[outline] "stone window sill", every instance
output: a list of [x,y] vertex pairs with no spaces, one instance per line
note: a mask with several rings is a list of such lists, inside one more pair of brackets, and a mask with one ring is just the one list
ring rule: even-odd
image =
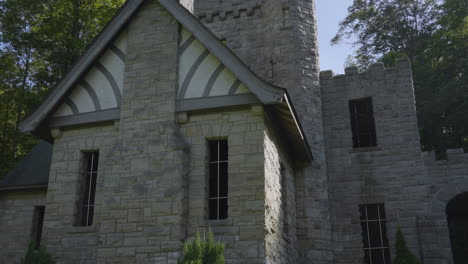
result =
[[67,233],[72,234],[89,233],[96,233],[97,231],[97,225],[94,225],[90,226],[70,226],[68,230],[67,229]]
[[375,146],[373,147],[356,148],[353,148],[348,152],[353,153],[369,152],[378,151],[382,150],[383,149],[379,146]]
[[232,220],[233,219],[228,217],[227,219],[217,220],[204,220],[203,224],[201,225],[204,227],[221,226],[231,226],[233,224]]

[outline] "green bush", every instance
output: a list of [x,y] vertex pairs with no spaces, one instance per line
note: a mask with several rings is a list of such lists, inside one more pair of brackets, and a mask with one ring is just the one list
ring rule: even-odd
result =
[[35,243],[33,240],[29,245],[24,257],[22,258],[20,263],[23,264],[55,264],[55,263],[52,259],[51,255],[49,254],[44,246],[41,246],[37,249],[35,249]]
[[183,256],[179,259],[178,264],[225,264],[224,255],[224,249],[225,247],[223,243],[215,241],[213,234],[210,230],[205,239],[201,239],[199,232],[197,233],[194,239],[190,240],[185,243],[183,252]]
[[396,236],[396,245],[395,243],[396,251],[396,256],[394,262],[394,264],[420,264],[420,263],[416,257],[409,249],[406,244],[406,242],[403,234],[400,228],[398,228]]

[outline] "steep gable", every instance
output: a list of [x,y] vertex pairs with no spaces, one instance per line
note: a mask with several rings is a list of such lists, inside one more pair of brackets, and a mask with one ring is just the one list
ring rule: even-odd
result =
[[[269,106],[270,112],[277,116],[280,123],[291,132],[296,142],[304,157],[309,156],[310,152],[292,105],[288,102],[286,89],[269,84],[258,77],[240,59],[194,16],[175,0],[156,0],[181,24],[181,34],[179,48],[179,84],[177,88],[177,112],[239,105],[258,104]],[[120,119],[119,104],[123,90],[126,47],[125,26],[146,0],[128,0],[99,35],[95,41],[40,106],[19,124],[22,132],[31,132],[42,138],[51,139],[50,128],[115,120]]]
[[[20,123],[20,129],[24,132],[32,132],[42,137],[48,137],[47,127],[87,123],[119,119],[118,107],[122,90],[122,65],[119,61],[125,52],[122,48],[117,49],[119,41],[117,36],[145,0],[128,0],[85,53],[40,106]],[[180,45],[186,44],[187,52],[181,52],[181,60],[186,60],[180,64],[181,82],[178,98],[182,100],[216,96],[248,94],[247,86],[254,96],[243,96],[230,100],[202,101],[178,104],[178,111],[190,110],[205,106],[214,107],[260,102],[264,104],[282,103],[285,93],[285,89],[273,86],[265,82],[248,69],[245,64],[177,1],[167,0],[157,0],[161,5],[175,17],[184,28],[182,36],[191,41]],[[43,122],[52,116],[49,124]],[[186,46],[180,46],[181,51]],[[207,80],[204,76],[210,76]],[[204,51],[199,54],[200,49]]]
[[178,72],[179,84],[177,93],[178,105],[178,111],[183,111],[204,108],[210,108],[228,105],[234,105],[256,103],[261,103],[244,84],[214,55],[187,29],[184,26],[181,31],[179,50],[179,67]]
[[199,41],[184,27],[181,33],[181,42],[179,54],[179,85],[178,98],[182,100],[184,99],[195,98],[218,96],[250,93],[248,89],[236,78],[232,72],[228,69]]
[[127,39],[127,35],[124,30],[120,35],[109,47],[100,58],[95,61],[94,64],[84,76],[78,80],[76,85],[72,88],[70,93],[63,101],[63,102],[52,115],[55,118],[100,111],[119,108],[123,89],[124,71],[126,57]]

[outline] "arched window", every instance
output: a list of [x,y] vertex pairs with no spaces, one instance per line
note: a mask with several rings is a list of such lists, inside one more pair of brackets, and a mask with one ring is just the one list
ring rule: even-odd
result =
[[454,264],[465,264],[468,259],[468,193],[463,193],[453,198],[447,205],[446,212],[447,218],[454,261]]

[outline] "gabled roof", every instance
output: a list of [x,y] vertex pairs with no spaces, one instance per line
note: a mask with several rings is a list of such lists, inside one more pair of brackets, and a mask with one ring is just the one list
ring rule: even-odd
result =
[[[21,121],[20,126],[21,131],[26,132],[34,132],[54,109],[59,102],[69,93],[79,79],[106,48],[122,29],[145,0],[128,0],[122,7],[114,17],[101,32],[94,42],[74,66],[71,70],[58,84],[44,101],[36,110]],[[263,104],[281,103],[285,90],[281,88],[270,85],[262,80],[252,72],[249,69],[243,62],[212,33],[204,26],[187,10],[175,0],[157,0],[164,7],[201,42],[206,46],[208,50],[212,53],[244,83],[258,98]]]
[[[297,121],[293,107],[287,99],[286,93],[286,89],[274,86],[264,81],[255,74],[227,47],[208,29],[176,0],[156,0],[170,13],[199,41],[228,69],[254,94],[259,101],[265,105],[286,105],[290,112],[288,116],[282,115],[291,120],[285,120],[287,123],[294,119],[295,131],[302,137],[301,149],[305,151],[307,156],[311,157],[309,147],[303,135],[302,129]],[[83,55],[75,64],[71,70],[58,84],[38,108],[20,122],[20,130],[23,132],[31,132],[37,134],[41,134],[43,130],[47,131],[47,126],[43,123],[61,101],[68,95],[80,78],[99,57],[106,49],[109,45],[118,35],[145,0],[128,0],[122,7],[108,24],[101,32]]]
[[227,47],[208,29],[186,9],[176,1],[170,0],[159,0],[160,3],[187,29],[202,43],[206,46],[206,48],[218,58],[224,66],[231,70],[234,75],[252,91],[263,104],[268,104],[279,103],[281,102],[286,91],[284,88],[277,87],[267,83],[257,76]]
[[51,160],[52,152],[52,146],[49,142],[42,141],[32,149],[30,153],[12,170],[0,182],[0,190],[19,189],[33,188],[44,187],[48,184],[48,180]]

